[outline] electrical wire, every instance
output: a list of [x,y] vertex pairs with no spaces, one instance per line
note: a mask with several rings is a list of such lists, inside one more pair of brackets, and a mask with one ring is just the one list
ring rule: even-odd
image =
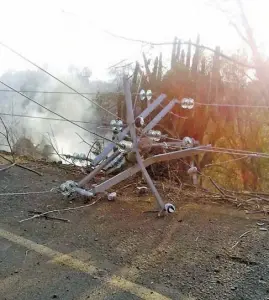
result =
[[[215,103],[207,103],[195,102],[195,105],[204,106],[224,107],[228,107],[249,108],[254,108],[269,109],[269,106],[263,105],[253,105],[235,104],[231,104],[219,103],[221,104]],[[76,92],[53,91],[48,91],[28,90],[20,90],[20,92],[25,93],[49,94],[61,94],[78,95],[78,93]],[[122,92],[79,92],[79,94],[86,95],[124,95],[124,93]],[[9,92],[13,93],[15,91],[3,89],[0,89],[0,92]],[[136,95],[136,100],[139,95],[139,92],[134,92],[136,93],[132,93],[132,95]],[[155,93],[152,94],[155,95]],[[115,116],[114,113],[113,116]]]
[[[47,94],[64,94],[77,95],[77,93],[76,92],[58,91],[47,91],[29,90],[20,90],[20,92],[26,93],[30,93]],[[80,94],[87,95],[106,95],[113,94],[117,95],[124,94],[121,92],[79,92]],[[15,91],[3,89],[0,89],[0,92],[11,92],[13,93]]]
[[36,104],[46,110],[55,115],[72,124],[84,130],[101,138],[119,146],[116,142],[109,139],[94,132],[87,129],[88,128],[83,127],[80,125],[72,121],[57,113],[44,106],[36,101],[27,96],[19,91],[18,91],[5,83],[4,82],[0,80],[0,84],[1,82],[3,85],[16,92],[20,95],[24,97],[30,101]]
[[[110,124],[108,123],[93,122],[87,121],[71,120],[67,121],[63,119],[47,117],[36,116],[24,115],[19,114],[5,113],[0,112],[0,115],[5,116],[19,117],[23,118],[40,119],[44,120],[59,121],[67,122],[71,121],[75,123],[90,124],[90,125],[103,126],[110,126]],[[99,128],[101,128],[100,126]]]
[[236,149],[233,149],[221,147],[212,147],[211,149],[223,151],[236,151],[238,153],[251,155],[253,156],[263,154],[263,155],[267,155],[269,158],[269,153],[264,153],[252,151]]
[[269,106],[261,105],[247,105],[241,104],[243,105],[239,104],[223,104],[219,103],[221,104],[215,103],[205,103],[195,102],[195,105],[204,106],[222,107],[230,107],[247,108],[254,108],[269,109]]
[[[233,155],[238,155],[242,156],[242,154],[247,152],[248,151],[244,152],[242,150],[238,151],[237,151],[234,149],[228,149],[222,148],[226,150],[216,149],[214,149],[214,147],[210,148],[201,150],[205,152],[219,153]],[[267,153],[249,152],[248,155],[249,157],[258,158],[269,158],[269,154]]]
[[[118,116],[105,108],[93,100],[85,96],[85,94],[90,94],[88,93],[82,93],[78,91],[55,76],[27,58],[15,50],[0,41],[0,45],[1,45],[28,62],[47,74],[73,91],[75,95],[76,94],[79,95],[94,104],[98,107],[114,117],[118,118]],[[242,105],[230,104],[205,103],[196,102],[195,104],[197,105],[204,106],[227,107],[252,108],[269,108],[269,106]],[[43,93],[57,93],[55,94],[68,93],[66,92],[57,92],[37,91],[35,92]],[[198,45],[191,43],[192,45],[201,47],[207,49],[211,50],[213,49],[199,45]],[[224,55],[221,55],[228,59],[235,61],[234,60]],[[185,43],[180,43],[183,44],[187,44],[190,42],[183,42]],[[234,61],[237,63],[239,64],[243,64],[242,63]],[[33,92],[35,91],[23,91],[26,92]],[[138,41],[142,42],[139,40],[132,40],[134,41]],[[118,36],[118,37],[123,38],[125,37]],[[149,42],[148,42],[148,44],[153,44]],[[174,116],[178,117],[177,115]],[[131,40],[133,39],[128,39]],[[250,67],[252,66],[247,66]]]
[[[25,93],[29,93],[46,94],[64,94],[77,95],[79,94],[75,92],[59,91],[49,91],[31,90],[20,90],[20,92]],[[106,92],[102,92],[96,91],[98,92],[79,92],[80,94],[87,95],[97,95],[95,96],[102,95],[124,95],[124,93],[122,92],[110,91]],[[0,89],[0,92],[9,92],[13,93],[15,91],[4,89]],[[132,93],[132,95],[136,95],[138,93]]]
[[[269,158],[269,153],[265,153],[252,151],[236,149],[227,148],[223,147],[216,147],[215,146],[208,148],[204,148],[200,150],[198,148],[198,151],[208,152],[219,153],[225,154],[246,156],[256,158],[254,157],[261,158]],[[178,141],[178,142],[182,142],[182,139],[172,138],[168,137],[169,140]]]
[[[177,118],[182,119],[188,119],[188,117],[183,117],[176,114],[171,111],[170,111],[167,113]],[[162,108],[165,108],[162,104],[158,105]]]
[[[39,66],[35,63],[30,60],[15,50],[0,41],[0,45],[4,47],[13,53],[17,55],[26,61],[33,65],[37,68],[44,72],[56,80],[61,83],[68,88],[85,99],[96,105],[98,107],[114,117],[118,118],[118,116],[108,110],[89,98],[82,94],[72,87],[49,72],[47,71],[43,68]],[[4,85],[8,87],[8,86],[4,84]]]
[[[0,112],[0,115],[5,116],[19,117],[23,118],[40,119],[52,121],[60,121],[67,122],[66,120],[57,118],[45,117],[38,116],[24,115],[18,114],[4,113]],[[86,121],[76,120],[69,120],[76,123],[86,124],[99,126],[96,128],[102,128],[102,126],[110,126],[110,124],[108,123],[102,122],[102,123]],[[188,117],[183,117],[176,114],[170,111],[170,112],[167,113],[179,119],[188,119]],[[269,106],[254,106],[251,108],[269,108]],[[164,106],[160,105],[160,107],[164,108]],[[227,105],[230,107],[231,107],[231,105]],[[224,105],[221,106],[225,107]],[[238,107],[240,106],[235,106]],[[14,92],[13,90],[12,92]]]
[[52,190],[43,191],[35,192],[16,192],[4,193],[0,193],[0,196],[11,196],[22,195],[37,194],[43,194],[50,193],[54,192],[54,189],[50,189]]

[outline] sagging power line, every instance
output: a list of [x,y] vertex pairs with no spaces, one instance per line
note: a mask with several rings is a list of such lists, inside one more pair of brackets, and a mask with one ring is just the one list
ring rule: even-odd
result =
[[206,103],[196,102],[195,104],[200,106],[204,106],[219,107],[228,107],[245,108],[254,108],[265,109],[269,109],[269,106],[263,105],[255,105],[233,104],[225,104],[219,103],[221,104],[215,103]]
[[[28,93],[45,94],[63,94],[78,95],[77,92],[58,91],[49,91],[31,90],[20,90],[20,92],[24,93]],[[115,95],[119,95],[124,94],[121,92],[79,92],[80,94],[87,95],[111,95],[111,94]],[[0,88],[0,92],[7,92],[14,93],[14,91],[13,90],[1,89]]]
[[24,118],[38,119],[45,120],[58,121],[67,122],[71,121],[75,123],[89,124],[92,125],[100,126],[104,125],[105,126],[109,126],[109,123],[101,122],[94,122],[78,120],[71,120],[67,121],[63,119],[58,118],[46,117],[38,116],[24,115],[20,114],[4,113],[0,112],[0,115],[3,116],[8,116]]
[[[8,113],[0,112],[1,117],[2,116],[6,116],[22,118],[37,119],[52,121],[68,122],[71,121],[75,123],[78,123],[92,125],[96,127],[97,128],[103,128],[100,126],[110,126],[110,123],[106,122],[95,122],[79,120],[75,120],[69,119],[68,121],[63,119],[57,118],[47,117],[28,115],[16,114],[12,113]],[[255,105],[250,105],[224,104],[204,103],[197,103],[196,101],[196,105],[201,106],[221,107],[225,107],[246,108],[269,109],[269,106]],[[181,119],[188,119],[188,117],[179,116],[171,111],[169,114]],[[161,109],[162,108],[164,106],[160,105]]]
[[[24,93],[28,93],[45,94],[61,94],[74,95],[81,96],[76,92],[58,91],[50,91],[32,90],[20,90],[20,92]],[[106,96],[115,95],[124,95],[124,93],[122,92],[111,91],[109,92],[102,92],[96,91],[98,92],[79,92],[80,94],[87,95],[96,95],[94,96],[103,95],[108,95]],[[7,92],[14,93],[14,90],[0,89],[0,92]],[[136,95],[138,93],[132,93],[132,95]]]

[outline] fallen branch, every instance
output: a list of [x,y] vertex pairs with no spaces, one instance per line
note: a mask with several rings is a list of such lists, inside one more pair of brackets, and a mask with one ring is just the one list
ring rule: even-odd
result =
[[40,194],[44,194],[53,192],[55,189],[54,187],[53,189],[45,191],[33,192],[14,192],[0,193],[0,196],[12,196],[25,195]]
[[27,170],[36,174],[40,176],[43,176],[43,174],[37,171],[25,166],[15,163],[15,167],[16,166],[23,169]]
[[136,185],[137,183],[136,182],[132,182],[132,183],[126,185],[122,187],[121,187],[115,191],[116,193],[122,190],[127,188],[128,187],[133,186],[131,185]]
[[15,166],[15,163],[12,164],[4,168],[0,169],[0,173],[2,171],[5,171],[9,169],[14,166]]
[[179,177],[175,175],[175,177],[176,181],[180,184],[179,189],[179,191],[181,191],[183,187],[183,183],[182,182],[179,178]]
[[93,146],[91,144],[84,139],[76,132],[76,133],[78,136],[78,138],[79,136],[82,141],[83,142],[90,146]]
[[61,209],[57,209],[45,212],[40,214],[36,214],[33,216],[19,221],[19,223],[20,223],[31,220],[37,218],[43,217],[47,215],[52,213],[56,213],[74,210],[80,209],[84,208],[89,207],[97,203],[100,199],[100,198],[95,201],[89,204],[81,206],[70,208]]
[[93,149],[95,150],[99,150],[95,147],[93,146],[95,146],[96,142],[96,141],[92,144],[91,144],[84,139],[77,133],[76,134],[81,138],[82,142],[83,142],[92,147],[94,147]]
[[219,192],[224,196],[226,196],[226,195],[223,191],[215,182],[216,181],[212,181],[214,180],[210,177],[208,177],[210,181]]
[[15,161],[14,153],[12,148],[9,136],[9,131],[7,127],[2,118],[1,116],[0,119],[0,120],[4,128],[6,133],[5,134],[1,132],[0,133],[0,134],[4,136],[7,142],[10,149],[10,152],[12,156],[12,163],[16,162]]
[[268,215],[268,211],[264,209],[262,210],[248,211],[248,210],[244,212],[247,214],[258,214],[262,213],[266,215],[267,213]]
[[[64,156],[60,154],[58,150],[55,148],[59,148],[57,147],[57,143],[56,142],[56,147],[55,147],[51,138],[49,134],[50,133],[46,133],[48,134],[48,141],[58,157],[62,160],[68,163],[69,164],[71,164],[70,161],[67,160]],[[52,134],[55,140],[55,137],[53,132],[52,130]]]
[[36,174],[40,176],[43,176],[43,174],[37,171],[30,168],[17,163],[15,163],[11,160],[0,154],[0,157],[11,163],[12,165],[8,167],[16,166],[23,169],[27,170]]
[[223,161],[218,163],[212,164],[208,164],[204,166],[204,168],[216,166],[221,166],[221,164],[225,164],[236,161],[248,158],[249,156],[250,155],[245,155],[247,156],[244,156],[237,158],[229,160]]
[[262,197],[258,195],[256,195],[257,198],[263,201],[268,202],[269,202],[269,199]]
[[89,150],[86,158],[87,160],[87,165],[88,167],[88,162],[89,156],[92,151],[93,148],[97,142],[96,140],[91,146]]
[[246,196],[251,196],[249,195],[256,196],[268,196],[269,198],[269,193],[261,192],[254,191],[256,192],[250,191],[236,191],[227,189],[223,187],[221,187],[222,190],[228,193],[241,195]]
[[250,230],[248,231],[247,231],[241,235],[240,235],[239,239],[231,248],[231,250],[235,248],[241,241],[242,238],[251,232]]
[[244,264],[247,265],[256,265],[260,264],[258,262],[249,260],[246,258],[235,256],[228,255],[228,257],[229,259],[238,263]]
[[[67,219],[56,217],[45,215],[46,216],[42,216],[46,219],[57,220],[65,222],[69,222],[68,223],[71,221],[68,219]],[[34,215],[38,214],[42,214],[42,212],[38,211],[27,211],[31,214]]]

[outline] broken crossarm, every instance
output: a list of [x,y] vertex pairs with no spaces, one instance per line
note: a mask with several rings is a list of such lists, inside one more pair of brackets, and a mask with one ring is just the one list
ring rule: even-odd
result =
[[163,119],[168,112],[177,104],[181,104],[181,102],[176,99],[173,99],[173,100],[169,102],[169,104],[162,109],[153,119],[142,131],[142,134],[144,134],[146,133],[159,123],[161,119]]
[[[158,98],[143,111],[139,116],[140,117],[143,119],[144,119],[154,110],[163,102],[166,97],[166,95],[165,94],[161,94]],[[103,152],[95,158],[93,162],[92,163],[93,166],[95,166],[103,160],[112,150],[115,145],[112,142],[111,144],[107,145]],[[128,124],[129,126],[128,126],[120,133],[119,134],[117,140],[119,142],[124,139],[125,136],[130,132],[130,124]]]

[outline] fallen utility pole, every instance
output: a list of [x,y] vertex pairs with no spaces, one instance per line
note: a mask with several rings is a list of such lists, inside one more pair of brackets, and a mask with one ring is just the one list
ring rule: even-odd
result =
[[[178,142],[170,143],[161,142],[162,133],[153,129],[172,109],[176,105],[180,105],[186,109],[191,109],[194,105],[194,99],[182,99],[181,101],[174,99],[167,105],[145,126],[145,118],[149,116],[156,108],[160,107],[161,103],[165,100],[166,95],[162,94],[156,100],[149,103],[146,109],[135,118],[131,95],[130,85],[128,79],[124,77],[124,88],[127,119],[127,126],[123,129],[121,120],[112,120],[115,130],[113,139],[115,143],[109,143],[99,156],[95,158],[91,164],[94,170],[79,182],[69,180],[61,185],[60,189],[63,195],[68,196],[75,193],[90,197],[106,191],[117,184],[135,174],[141,172],[147,183],[154,195],[159,208],[159,213],[171,213],[175,211],[175,207],[173,204],[164,202],[147,171],[147,167],[153,164],[193,156],[210,149],[212,145],[200,146],[198,142],[188,136]],[[125,158],[129,153],[133,153],[137,162],[134,165],[101,183],[93,185],[86,189],[85,187],[100,171],[110,169],[117,170],[125,163]],[[159,146],[165,148],[171,147],[178,150],[152,156],[144,160],[141,154],[141,143],[144,137],[148,138],[153,143],[149,143],[148,147]],[[197,170],[192,163],[192,169],[190,173],[197,182]]]

